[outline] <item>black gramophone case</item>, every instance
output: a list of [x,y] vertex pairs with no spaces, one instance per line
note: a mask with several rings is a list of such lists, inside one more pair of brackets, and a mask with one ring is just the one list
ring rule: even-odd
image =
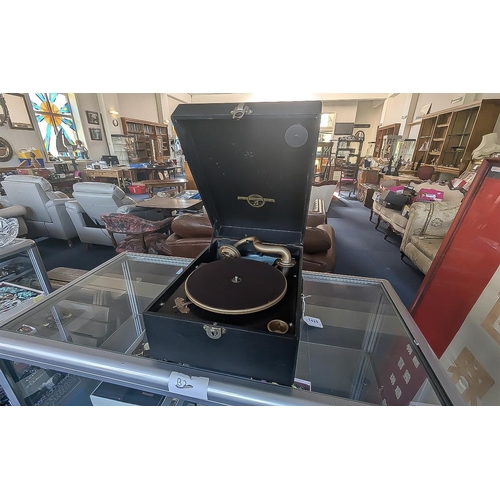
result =
[[[165,290],[143,314],[152,357],[204,369],[288,385],[293,383],[302,316],[302,248],[320,125],[321,103],[316,101],[294,102],[231,104],[203,104],[179,105],[171,117],[185,156],[213,227],[212,243]],[[288,257],[280,252],[285,247]]]

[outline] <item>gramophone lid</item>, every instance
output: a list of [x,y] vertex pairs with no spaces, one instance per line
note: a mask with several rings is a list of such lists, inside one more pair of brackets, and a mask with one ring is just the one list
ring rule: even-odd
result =
[[256,236],[263,241],[287,244],[302,244],[304,235],[315,162],[322,106],[320,101],[303,102],[192,104],[179,105],[171,117],[184,154],[214,229],[214,237],[240,238],[246,235]]

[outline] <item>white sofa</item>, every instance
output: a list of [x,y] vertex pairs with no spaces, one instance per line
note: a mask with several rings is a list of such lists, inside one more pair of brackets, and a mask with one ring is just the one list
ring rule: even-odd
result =
[[48,237],[67,240],[69,245],[73,245],[71,239],[77,236],[77,232],[66,210],[65,204],[69,197],[64,193],[57,191],[53,191],[52,186],[49,181],[42,177],[26,175],[9,175],[1,183],[9,202],[13,205],[19,205],[26,208],[24,218],[30,238]]
[[[373,194],[373,202],[372,211],[370,217],[371,221],[374,213],[378,217],[376,227],[377,229],[381,221],[387,223],[387,230],[385,238],[393,231],[403,236],[405,233],[408,222],[408,218],[403,216],[401,212],[385,207],[379,201],[380,191]],[[423,188],[433,189],[443,191],[443,201],[461,201],[463,198],[463,193],[458,190],[452,190],[446,185],[441,185],[437,182],[428,181],[420,183],[415,183],[411,182],[407,185],[412,188],[418,193]],[[381,190],[397,185],[397,181],[392,180],[381,183]],[[429,202],[432,203],[442,203],[440,202]]]

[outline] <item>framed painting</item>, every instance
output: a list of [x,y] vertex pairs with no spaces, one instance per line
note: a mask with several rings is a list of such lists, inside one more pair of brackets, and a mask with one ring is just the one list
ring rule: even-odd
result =
[[102,141],[102,133],[100,128],[89,128],[90,136],[92,140]]
[[95,125],[99,125],[99,114],[96,112],[86,110],[87,120],[90,125],[91,124]]

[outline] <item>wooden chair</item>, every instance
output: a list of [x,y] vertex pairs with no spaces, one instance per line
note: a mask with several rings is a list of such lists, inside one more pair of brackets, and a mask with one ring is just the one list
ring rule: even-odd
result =
[[421,165],[418,170],[418,178],[421,180],[427,180],[431,179],[432,175],[434,174],[434,170],[435,170],[433,166],[425,165]]
[[341,191],[349,189],[349,198],[351,197],[351,193],[355,194],[357,186],[357,180],[358,174],[359,164],[354,165],[345,163],[341,168],[341,175],[340,180],[338,184],[339,188],[339,196]]

